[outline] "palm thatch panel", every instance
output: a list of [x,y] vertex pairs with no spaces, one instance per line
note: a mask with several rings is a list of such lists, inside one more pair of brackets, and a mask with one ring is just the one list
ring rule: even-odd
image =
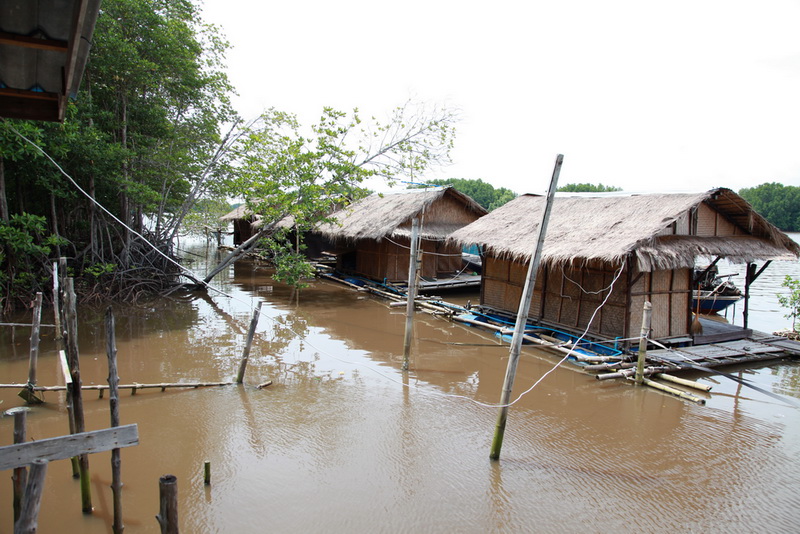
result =
[[[632,254],[640,271],[692,267],[697,257],[723,256],[735,261],[748,262],[759,260],[796,258],[800,253],[800,246],[754,211],[744,199],[728,189],[719,188],[704,193],[613,196],[557,196],[554,200],[542,255],[543,263],[572,264],[595,260],[618,263]],[[546,201],[545,196],[523,195],[451,235],[450,239],[462,244],[482,244],[490,254],[527,261],[533,253],[534,239]]]
[[330,239],[354,241],[365,239],[381,240],[387,237],[398,238],[410,236],[412,218],[421,219],[421,236],[425,239],[443,239],[456,230],[486,214],[486,210],[469,197],[450,187],[446,188],[401,190],[397,192],[371,195],[354,203],[333,215],[333,222],[320,225],[316,230]]

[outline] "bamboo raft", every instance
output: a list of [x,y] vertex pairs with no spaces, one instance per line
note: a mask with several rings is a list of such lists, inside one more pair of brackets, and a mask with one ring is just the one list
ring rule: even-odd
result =
[[[120,389],[131,389],[134,396],[137,390],[144,389],[155,389],[160,388],[162,392],[169,388],[190,388],[211,387],[232,385],[235,382],[203,382],[199,383],[182,383],[130,384],[121,384],[116,387]],[[15,384],[0,384],[0,389],[5,388],[28,389],[36,392],[61,391],[66,391],[67,386],[30,386],[24,383],[17,383]],[[101,398],[104,391],[109,389],[110,385],[94,384],[80,386],[82,390],[99,390]]]

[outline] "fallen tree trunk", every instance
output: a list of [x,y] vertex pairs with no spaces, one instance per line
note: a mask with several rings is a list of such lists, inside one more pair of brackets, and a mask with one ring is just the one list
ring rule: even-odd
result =
[[[272,232],[277,223],[276,222],[264,227],[255,234],[232,251],[213,269],[209,273],[202,281],[202,286],[206,285],[218,274],[234,261],[255,247],[259,240]],[[199,284],[197,289],[200,289]]]

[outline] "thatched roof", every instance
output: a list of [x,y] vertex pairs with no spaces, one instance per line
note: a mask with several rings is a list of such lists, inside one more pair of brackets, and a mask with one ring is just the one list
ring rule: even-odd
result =
[[[641,271],[692,267],[697,257],[721,256],[735,263],[774,259],[796,259],[800,253],[800,245],[756,213],[744,199],[729,189],[719,188],[702,193],[690,194],[659,194],[616,196],[557,196],[554,200],[541,261],[559,264],[598,260],[617,263],[633,253]],[[533,195],[523,195],[454,233],[449,238],[461,244],[482,244],[489,251],[499,256],[527,260],[533,253],[535,234],[541,219],[547,197]],[[704,202],[741,230],[742,235],[727,237],[707,237],[670,235],[670,226],[698,207]]]
[[[220,217],[219,220],[226,223],[236,220],[243,219],[250,221],[252,228],[257,229],[262,227],[264,223],[263,216],[256,214],[255,215],[245,202],[228,213]],[[292,228],[294,225],[294,219],[290,214],[280,219],[276,225],[279,228]]]
[[251,210],[247,207],[246,203],[242,203],[237,207],[230,212],[224,215],[219,218],[220,221],[227,222],[239,219],[249,218],[253,218],[253,214]]
[[418,217],[422,218],[421,237],[431,239],[442,239],[477,218],[488,212],[468,196],[450,187],[431,189],[411,189],[394,192],[370,195],[333,214],[333,222],[320,225],[316,231],[328,238],[353,241],[361,239],[374,239],[379,241],[384,238],[409,236],[412,218]]

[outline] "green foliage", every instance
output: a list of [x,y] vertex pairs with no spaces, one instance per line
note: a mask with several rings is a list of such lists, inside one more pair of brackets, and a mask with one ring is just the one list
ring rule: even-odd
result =
[[[292,226],[299,235],[326,220],[332,211],[366,195],[368,190],[362,186],[367,179],[381,177],[389,181],[423,172],[430,167],[448,161],[454,133],[454,115],[446,110],[435,110],[429,114],[424,108],[409,103],[393,111],[388,123],[383,124],[373,119],[368,122],[363,121],[356,109],[350,114],[328,108],[324,109],[318,123],[306,135],[294,115],[270,109],[251,125],[236,147],[240,165],[228,174],[220,191],[228,196],[247,199],[248,208],[260,217],[267,228],[282,220]],[[280,256],[287,251],[277,246],[272,252],[276,265],[284,261]],[[287,266],[287,276],[293,280],[300,280],[300,276]]]
[[[447,179],[440,179],[430,180],[426,183],[433,185],[451,186],[460,192],[469,196],[488,211],[491,211],[503,205],[513,199],[517,196],[514,192],[506,188],[496,188],[480,179],[468,179],[451,178]],[[410,188],[425,187],[423,186],[415,185]]]
[[784,231],[800,231],[800,187],[794,186],[786,186],[774,183],[765,183],[752,188],[742,188],[738,194],[750,203],[754,210],[773,224]]
[[800,281],[788,275],[787,274],[781,286],[789,289],[789,295],[781,294],[776,295],[781,306],[788,309],[789,311],[784,317],[792,319],[792,330],[797,331],[797,319],[800,315]]
[[41,290],[45,280],[39,273],[48,271],[48,256],[51,252],[51,247],[64,244],[63,240],[47,232],[45,217],[24,213],[11,215],[9,222],[0,220],[0,284],[3,288],[0,292],[0,301],[5,309],[15,299],[29,300],[35,292]]
[[[213,26],[202,23],[199,7],[189,0],[103,0],[92,41],[92,50],[76,103],[69,105],[64,123],[0,122],[0,156],[4,165],[7,201],[0,204],[13,212],[57,217],[46,225],[68,239],[79,276],[85,267],[90,278],[96,278],[98,265],[115,264],[120,267],[114,274],[130,273],[129,287],[142,288],[142,264],[154,265],[140,257],[150,249],[128,238],[129,234],[90,202],[41,152],[12,131],[12,127],[47,152],[76,183],[115,216],[149,239],[162,250],[169,251],[179,226],[196,201],[207,195],[221,175],[229,173],[232,155],[230,137],[221,134],[221,124],[239,124],[228,99],[233,90],[224,73],[223,57],[228,46]],[[156,278],[168,269],[154,266],[150,273]],[[39,246],[47,246],[45,241],[34,241]]]
[[96,263],[84,269],[84,273],[89,275],[96,279],[97,279],[106,274],[113,273],[116,268],[116,265],[112,263]]
[[289,240],[289,230],[282,229],[271,236],[261,239],[260,244],[261,250],[260,255],[271,262],[275,268],[274,279],[299,289],[308,286],[303,281],[314,277],[315,269],[301,252],[305,247],[299,242],[294,246]]
[[206,198],[198,201],[184,219],[183,228],[190,234],[201,235],[209,228],[220,228],[220,217],[228,213],[237,206],[232,206],[225,200],[216,198]]
[[603,192],[611,192],[622,191],[621,188],[613,186],[606,186],[601,183],[596,185],[587,183],[579,183],[575,184],[567,184],[557,188],[557,191],[562,192],[588,192],[592,193]]

